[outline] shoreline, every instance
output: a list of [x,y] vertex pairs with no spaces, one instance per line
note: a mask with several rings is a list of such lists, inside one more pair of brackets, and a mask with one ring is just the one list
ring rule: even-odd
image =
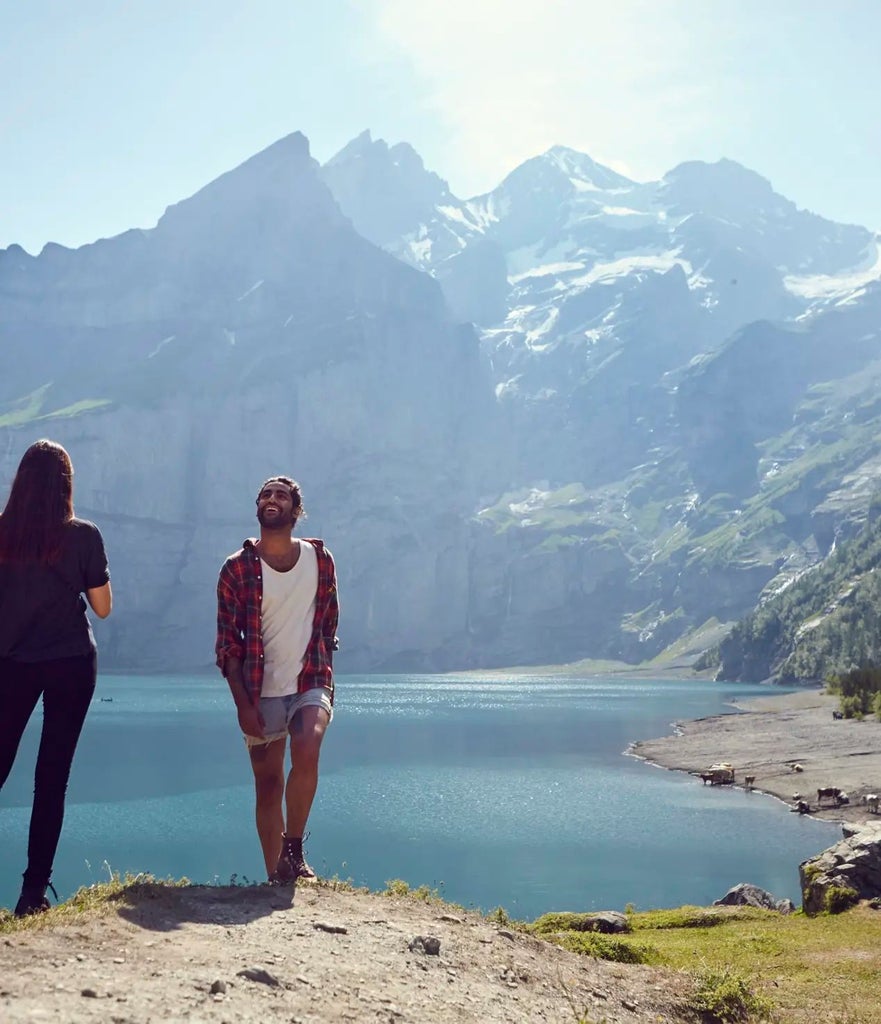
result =
[[[870,717],[863,721],[834,719],[831,712],[838,707],[838,698],[815,689],[733,702],[731,713],[673,723],[673,735],[632,743],[626,753],[662,768],[694,774],[704,771],[713,763],[729,762],[734,768],[736,786],[743,789],[745,775],[755,776],[753,790],[776,798],[793,810],[797,794],[809,805],[811,817],[837,822],[862,823],[879,820],[879,816],[870,812],[864,801],[865,794],[881,792],[881,723]],[[818,802],[818,788],[836,787],[848,795],[850,802],[837,807],[826,800]]]

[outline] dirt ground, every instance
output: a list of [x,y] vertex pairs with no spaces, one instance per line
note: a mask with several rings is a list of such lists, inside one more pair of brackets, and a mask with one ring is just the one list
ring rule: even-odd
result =
[[[881,793],[881,722],[868,718],[863,721],[833,719],[832,711],[838,707],[838,699],[816,689],[753,699],[739,705],[742,714],[728,714],[676,724],[675,735],[634,744],[632,753],[662,767],[692,772],[704,771],[711,763],[728,762],[735,768],[736,784],[743,785],[745,775],[755,775],[755,789],[775,796],[793,806],[797,793],[809,805],[812,816],[833,820],[855,822],[879,820],[866,809],[863,797],[868,793]],[[836,786],[848,795],[850,803],[836,808],[829,800],[818,801],[817,789]]]
[[[338,1022],[387,1022],[391,1024],[526,1022],[662,1024],[686,1020],[679,1011],[691,991],[688,977],[674,972],[593,960],[441,903],[302,884],[296,890],[267,887],[148,887],[128,904],[111,904],[103,912],[87,911],[67,924],[46,922],[0,936],[0,1020],[6,1024],[46,1020],[70,1024],[145,1024],[149,1022],[331,1024]],[[433,955],[412,942],[418,936],[439,939],[440,951]]]

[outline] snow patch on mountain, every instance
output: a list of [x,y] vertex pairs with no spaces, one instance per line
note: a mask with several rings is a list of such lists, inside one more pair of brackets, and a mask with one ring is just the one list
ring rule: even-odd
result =
[[535,278],[561,274],[573,271],[580,271],[585,269],[585,262],[564,261],[562,262],[547,263],[532,267],[519,274],[509,277],[510,282],[513,284],[529,278]]
[[784,285],[790,293],[804,299],[815,300],[846,299],[850,294],[872,282],[881,279],[881,245],[877,236],[867,249],[863,265],[835,274],[789,275],[783,278]]
[[682,267],[688,277],[692,275],[692,265],[675,251],[656,254],[636,254],[608,262],[595,264],[587,274],[572,281],[574,287],[590,285],[599,282],[614,280],[634,273],[647,272],[665,273],[677,264]]

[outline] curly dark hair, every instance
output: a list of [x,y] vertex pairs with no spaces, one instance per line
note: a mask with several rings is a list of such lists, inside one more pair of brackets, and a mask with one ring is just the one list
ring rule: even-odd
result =
[[259,489],[255,503],[259,503],[259,497],[263,490],[268,484],[279,482],[287,486],[290,490],[293,507],[292,518],[292,524],[295,524],[299,519],[307,517],[302,499],[301,489],[299,483],[292,478],[282,475],[277,475],[266,479]]
[[65,527],[73,517],[73,467],[68,453],[61,445],[42,438],[32,444],[24,453],[12,484],[8,500],[0,519],[0,562],[51,564],[60,556]]

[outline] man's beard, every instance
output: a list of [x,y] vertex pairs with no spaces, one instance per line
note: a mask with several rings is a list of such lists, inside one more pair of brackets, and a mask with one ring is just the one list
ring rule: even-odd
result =
[[269,529],[285,529],[292,530],[295,522],[293,514],[286,518],[283,514],[279,514],[265,518],[265,509],[258,509],[257,514],[258,521],[262,527]]

